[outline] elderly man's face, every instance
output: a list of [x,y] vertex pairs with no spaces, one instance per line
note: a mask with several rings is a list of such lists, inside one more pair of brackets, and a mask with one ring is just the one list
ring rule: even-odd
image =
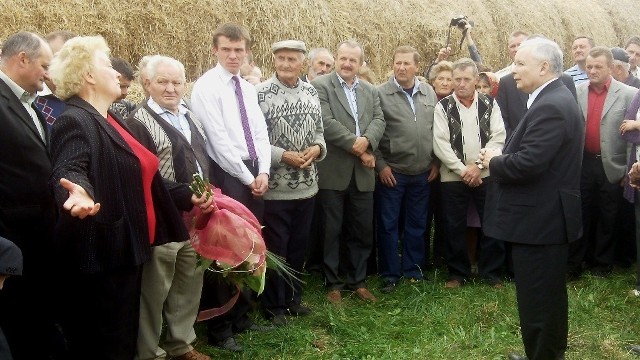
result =
[[519,35],[519,36],[512,37],[509,39],[508,46],[509,57],[513,60],[518,49],[521,43],[526,40],[527,36],[523,35]]
[[244,39],[237,41],[233,41],[225,36],[220,36],[217,41],[217,44],[214,48],[214,54],[217,58],[219,64],[229,72],[235,75],[239,73],[240,68],[243,64],[247,55],[246,42]]
[[334,63],[334,58],[329,54],[325,52],[316,55],[312,61],[310,65],[309,72],[309,76],[310,80],[316,77],[329,73],[333,67]]
[[457,97],[461,99],[471,99],[474,97],[476,89],[476,85],[478,81],[478,74],[475,73],[473,67],[469,66],[463,69],[459,68],[453,70],[453,80],[454,92]]
[[393,67],[394,76],[399,85],[404,88],[408,88],[414,86],[415,77],[418,69],[418,65],[415,61],[413,53],[399,53],[395,55]]
[[[52,53],[48,45],[43,41],[39,55],[33,59],[29,59],[25,54],[21,62],[22,66],[22,70],[16,82],[26,91],[33,94],[44,89],[44,81],[49,79],[48,69],[52,58]],[[23,56],[22,54],[17,56]]]
[[518,51],[514,59],[514,63],[515,65],[512,71],[517,88],[525,93],[530,94],[534,92],[538,87],[545,83],[543,76],[543,62],[533,56],[532,49],[530,48],[526,48]]
[[173,65],[161,63],[157,66],[155,74],[152,79],[147,80],[147,85],[146,87],[149,92],[149,96],[160,106],[173,112],[177,112],[182,98],[186,90],[184,73],[179,69]]
[[577,63],[585,60],[591,48],[591,46],[588,39],[584,38],[580,38],[575,40],[572,46],[572,53],[574,61]]
[[605,84],[608,80],[612,72],[612,65],[607,59],[604,55],[595,57],[587,56],[586,61],[586,71],[591,85],[600,86]]
[[276,74],[279,80],[286,85],[293,86],[297,83],[302,70],[303,60],[303,54],[299,51],[287,49],[283,49],[278,51],[273,55]]
[[354,80],[362,64],[362,49],[359,47],[351,47],[343,43],[337,51],[336,64],[336,71],[342,79],[349,83]]

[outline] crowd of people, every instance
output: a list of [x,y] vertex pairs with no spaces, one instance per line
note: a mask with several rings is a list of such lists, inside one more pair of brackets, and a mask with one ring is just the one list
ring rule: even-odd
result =
[[[0,290],[0,319],[0,359],[152,359],[205,360],[211,358],[193,348],[198,311],[227,306],[231,298],[238,299],[224,314],[205,320],[208,344],[236,353],[243,349],[233,335],[245,331],[267,331],[313,311],[303,300],[303,285],[268,269],[263,295],[233,285],[217,272],[202,270],[184,218],[195,207],[204,214],[215,210],[215,197],[195,194],[189,184],[196,173],[248,208],[262,224],[266,247],[299,273],[320,271],[325,280],[327,302],[339,306],[347,290],[367,303],[394,291],[401,283],[426,281],[428,266],[447,266],[445,288],[454,289],[476,280],[498,290],[506,279],[515,283],[525,356],[509,354],[509,359],[563,359],[567,347],[568,311],[566,284],[586,272],[607,278],[616,266],[630,267],[636,260],[640,226],[640,152],[639,36],[631,36],[624,48],[597,46],[589,36],[576,36],[571,52],[575,65],[563,72],[563,52],[553,40],[521,31],[512,32],[506,48],[513,63],[493,73],[484,63],[472,37],[472,25],[464,19],[461,25],[471,55],[449,62],[451,48],[445,45],[429,67],[413,46],[398,46],[390,60],[393,68],[385,82],[376,86],[366,80],[364,47],[352,39],[338,43],[335,52],[324,48],[309,49],[303,41],[288,38],[272,44],[274,74],[265,79],[251,57],[251,36],[243,25],[221,24],[212,35],[216,65],[198,78],[188,98],[184,64],[163,54],[144,56],[135,72],[129,63],[112,55],[104,38],[59,31],[43,36],[21,31],[4,40],[0,57],[0,174]],[[130,84],[138,79],[146,97],[139,105],[126,100]],[[258,302],[268,325],[256,324],[248,314]],[[372,291],[365,281],[372,272],[380,275],[381,287]],[[640,274],[632,295],[640,296]]]

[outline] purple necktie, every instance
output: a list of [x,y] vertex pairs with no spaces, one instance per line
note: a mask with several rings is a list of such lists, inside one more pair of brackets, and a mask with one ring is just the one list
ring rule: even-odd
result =
[[254,161],[257,159],[257,155],[251,133],[251,131],[242,93],[240,83],[238,76],[232,76],[235,83],[235,93],[237,98],[243,130],[246,143],[250,159],[250,160]]

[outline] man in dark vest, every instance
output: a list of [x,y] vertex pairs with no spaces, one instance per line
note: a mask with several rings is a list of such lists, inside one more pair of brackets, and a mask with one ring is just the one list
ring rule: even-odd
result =
[[[464,58],[456,61],[453,66],[454,93],[442,99],[434,110],[434,152],[441,162],[440,170],[444,203],[444,210],[447,233],[446,255],[449,277],[445,285],[448,289],[458,287],[471,277],[471,267],[467,251],[465,232],[467,225],[467,214],[469,203],[473,201],[482,220],[488,171],[476,164],[480,148],[502,149],[505,139],[505,130],[500,110],[493,99],[477,92],[474,87],[478,81],[478,71],[476,65],[471,59]],[[500,270],[504,256],[503,243],[490,238],[484,237],[479,243],[479,273],[483,279],[492,286],[500,286]]]

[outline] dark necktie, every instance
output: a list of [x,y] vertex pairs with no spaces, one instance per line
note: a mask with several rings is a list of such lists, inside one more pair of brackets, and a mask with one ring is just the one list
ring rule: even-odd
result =
[[257,159],[257,156],[252,136],[251,131],[242,93],[238,76],[232,76],[235,83],[235,93],[237,98],[243,130],[246,143],[250,159],[253,161]]

